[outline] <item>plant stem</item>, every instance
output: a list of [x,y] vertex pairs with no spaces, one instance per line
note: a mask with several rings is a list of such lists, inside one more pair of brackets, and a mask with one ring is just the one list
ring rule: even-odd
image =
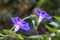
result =
[[33,26],[37,33],[38,36],[37,27],[35,25],[35,21],[33,20],[32,19]]
[[11,28],[11,32],[15,27],[16,25],[15,25]]
[[25,20],[32,17],[35,17],[35,15],[31,15],[29,16],[24,18],[21,20]]

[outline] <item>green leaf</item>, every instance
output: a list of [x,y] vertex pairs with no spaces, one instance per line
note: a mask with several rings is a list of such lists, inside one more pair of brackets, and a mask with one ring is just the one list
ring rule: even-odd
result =
[[2,31],[6,34],[9,34],[10,32],[10,30],[3,29],[5,30]]
[[60,20],[60,17],[54,16],[54,18],[57,18],[55,19]]
[[50,31],[60,34],[60,32],[56,29],[52,28],[47,25],[44,26]]
[[16,34],[17,38],[20,40],[24,40],[24,39],[21,34]]
[[47,38],[50,36],[50,33],[49,33],[42,35],[42,37]]
[[56,22],[55,22],[51,21],[53,22],[48,23],[53,26],[58,27],[60,25]]
[[60,40],[60,36],[54,36],[56,37],[52,37],[52,40]]

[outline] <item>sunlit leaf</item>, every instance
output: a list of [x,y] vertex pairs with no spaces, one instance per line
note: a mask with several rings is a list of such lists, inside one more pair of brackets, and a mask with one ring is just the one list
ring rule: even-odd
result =
[[3,29],[5,30],[2,31],[6,34],[9,34],[10,32],[10,30]]
[[53,26],[58,27],[60,25],[56,22],[50,22],[49,24]]
[[56,29],[52,28],[47,25],[45,27],[50,31],[60,34],[60,32]]
[[57,20],[60,20],[60,17],[54,16]]
[[20,40],[24,40],[24,39],[21,34],[16,34],[17,38]]

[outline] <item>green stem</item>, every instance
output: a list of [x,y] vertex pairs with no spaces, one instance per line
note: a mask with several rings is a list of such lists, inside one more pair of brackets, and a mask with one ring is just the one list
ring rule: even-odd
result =
[[35,21],[33,20],[32,19],[33,26],[37,33],[38,36],[37,27],[35,25]]
[[11,28],[11,32],[15,27],[16,25],[15,25]]
[[29,16],[24,18],[21,20],[25,20],[32,17],[35,17],[35,15],[31,15]]

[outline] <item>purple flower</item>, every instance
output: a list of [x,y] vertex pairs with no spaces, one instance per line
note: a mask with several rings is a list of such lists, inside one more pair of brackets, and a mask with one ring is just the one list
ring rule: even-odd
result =
[[34,14],[35,12],[38,16],[39,15],[38,23],[40,23],[43,19],[44,18],[51,19],[52,17],[45,12],[47,11],[43,11],[39,9],[34,9]]
[[12,17],[11,20],[16,26],[15,29],[15,31],[18,31],[20,28],[24,30],[29,30],[30,29],[28,23],[22,20],[21,18],[17,17]]
[[45,12],[47,11],[43,11],[38,9],[34,9],[34,12],[38,15],[43,17],[44,18],[51,19],[52,17]]

